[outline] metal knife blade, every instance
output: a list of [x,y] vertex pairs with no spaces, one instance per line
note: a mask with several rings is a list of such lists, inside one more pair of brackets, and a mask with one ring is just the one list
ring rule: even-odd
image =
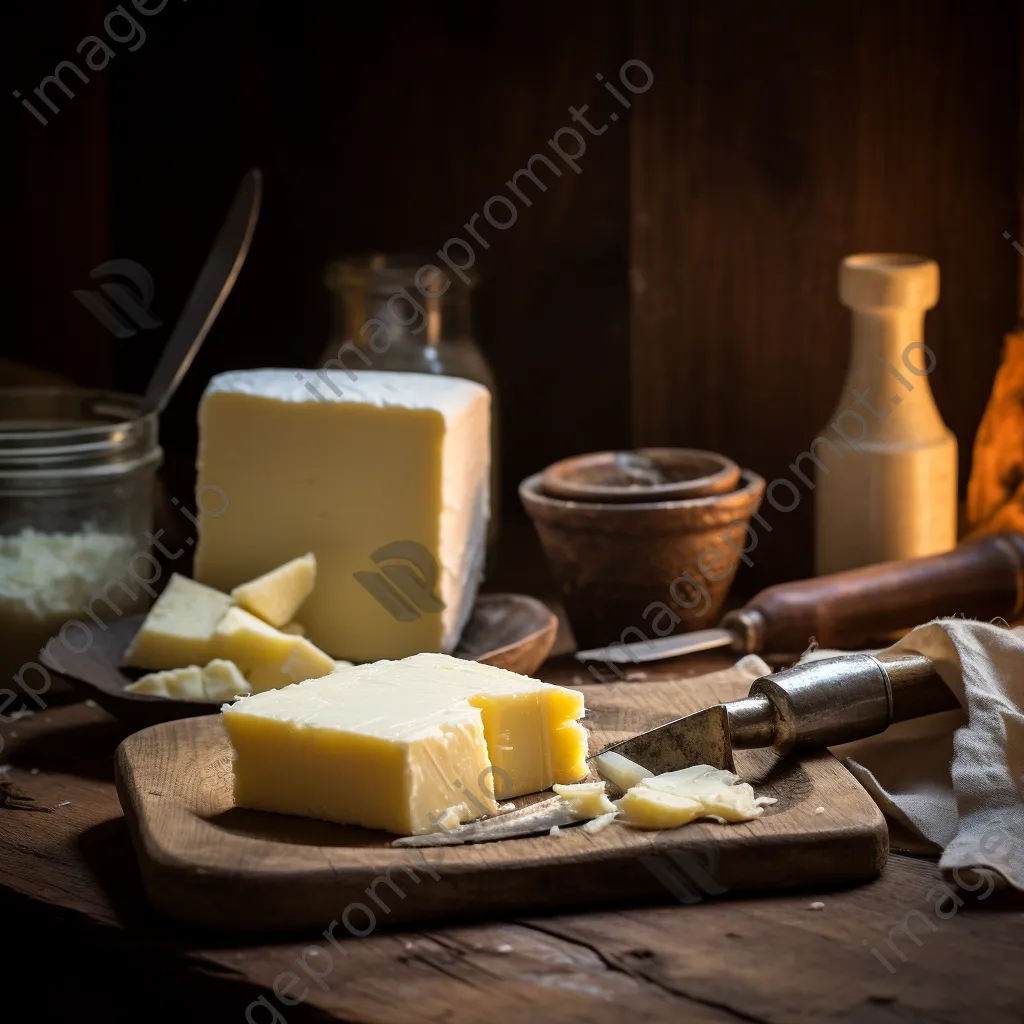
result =
[[738,650],[743,649],[742,637],[731,629],[713,628],[677,635],[653,638],[630,644],[616,643],[606,647],[579,651],[574,656],[581,661],[602,661],[614,663],[638,663],[662,660],[676,656],[724,647],[733,647]]
[[243,178],[226,219],[212,247],[174,327],[147,388],[145,396],[147,406],[159,413],[163,412],[193,360],[231,291],[249,251],[259,214],[262,194],[262,178],[260,170],[253,167]]
[[734,770],[729,714],[725,705],[717,704],[698,712],[685,716],[637,736],[609,746],[600,753],[615,752],[641,765],[657,775],[698,764],[704,764],[721,769]]
[[434,847],[467,844],[530,836],[547,832],[554,826],[565,827],[581,823],[588,819],[580,819],[570,812],[562,798],[556,796],[520,809],[463,825],[458,828],[397,839],[392,842],[392,847]]

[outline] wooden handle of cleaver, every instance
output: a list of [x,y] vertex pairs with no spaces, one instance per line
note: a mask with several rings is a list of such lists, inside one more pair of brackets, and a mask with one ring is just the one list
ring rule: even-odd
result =
[[741,610],[728,614],[722,624],[744,634],[749,650],[789,653],[803,652],[813,636],[821,647],[858,648],[937,617],[958,616],[987,620],[1001,617],[1012,622],[1024,609],[1024,536],[1015,532],[990,535],[940,555],[877,564],[828,576],[781,584],[765,589]]

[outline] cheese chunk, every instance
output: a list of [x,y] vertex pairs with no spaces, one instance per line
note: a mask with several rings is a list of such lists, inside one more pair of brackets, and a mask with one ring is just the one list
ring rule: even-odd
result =
[[290,623],[298,609],[313,591],[316,580],[316,560],[312,552],[292,560],[249,582],[234,588],[231,592],[231,596],[237,605],[259,617],[274,627],[283,627]]
[[173,574],[125,653],[123,665],[148,669],[170,669],[207,663],[218,655],[215,649],[214,636],[218,623],[232,603],[227,595],[177,574]]
[[598,774],[618,788],[622,793],[639,784],[643,779],[652,777],[653,773],[636,763],[613,751],[607,751],[594,757],[593,762]]
[[301,607],[308,639],[335,657],[361,661],[453,650],[470,613],[482,573],[489,506],[489,391],[470,381],[440,376],[366,370],[305,373],[285,368],[240,371],[214,376],[200,404],[197,497],[200,531],[195,564],[195,578],[226,591],[310,550],[317,562],[317,586]]
[[554,792],[562,798],[578,818],[594,818],[609,813],[613,815],[617,813],[616,808],[606,795],[606,786],[604,781],[571,785],[553,785]]
[[238,806],[307,816],[415,835],[498,812],[496,798],[505,799],[583,777],[586,773],[586,732],[576,719],[584,712],[582,694],[494,668],[435,654],[422,654],[400,661],[387,661],[344,669],[327,677],[248,697],[223,709],[223,721],[235,750],[234,794]]
[[730,822],[746,821],[761,816],[762,809],[750,784],[740,782],[736,774],[704,765],[697,765],[678,771],[645,778],[614,804],[624,815],[624,823],[643,829],[660,829],[675,828],[702,817],[715,816]]
[[194,665],[148,674],[125,688],[128,692],[142,693],[184,700],[225,701],[251,692],[251,687],[235,664],[226,660],[215,659],[202,668]]
[[205,695],[201,667],[194,665],[193,665],[148,674],[125,687],[125,691],[164,697],[172,697],[185,700],[205,700]]
[[202,668],[202,674],[206,700],[215,701],[230,700],[237,696],[249,694],[252,690],[251,685],[234,662],[223,659],[215,659]]
[[215,631],[213,645],[219,656],[235,662],[251,684],[254,692],[260,692],[327,675],[337,670],[334,660],[303,637],[283,633],[241,608],[231,607],[224,613]]

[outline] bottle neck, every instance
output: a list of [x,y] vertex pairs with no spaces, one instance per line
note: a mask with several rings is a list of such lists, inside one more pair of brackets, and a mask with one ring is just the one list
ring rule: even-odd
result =
[[848,385],[862,387],[875,385],[892,372],[886,367],[894,367],[902,374],[914,377],[913,369],[923,369],[920,346],[923,340],[923,310],[890,310],[854,311],[852,326],[852,351]]
[[840,406],[861,411],[869,422],[869,439],[892,441],[921,440],[944,435],[948,432],[935,403],[929,381],[929,374],[934,368],[934,359],[923,342],[924,310],[916,308],[853,310],[851,359]]

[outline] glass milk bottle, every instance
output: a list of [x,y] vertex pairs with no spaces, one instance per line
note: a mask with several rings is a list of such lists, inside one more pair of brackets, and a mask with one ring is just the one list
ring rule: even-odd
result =
[[852,312],[852,352],[846,381],[835,414],[811,447],[816,469],[815,569],[821,575],[893,559],[930,555],[954,548],[957,538],[957,441],[938,413],[928,379],[938,361],[923,340],[924,315],[938,302],[939,268],[935,261],[914,255],[879,253],[847,256],[839,267],[839,297]]

